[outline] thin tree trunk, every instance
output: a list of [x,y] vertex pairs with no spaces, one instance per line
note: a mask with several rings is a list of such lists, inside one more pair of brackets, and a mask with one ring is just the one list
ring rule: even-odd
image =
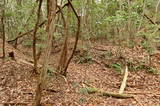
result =
[[41,71],[40,78],[37,86],[36,93],[35,102],[34,106],[39,106],[41,105],[40,101],[41,102],[42,91],[46,85],[46,80],[45,82],[47,75],[46,77],[48,67],[48,63],[50,58],[51,47],[52,41],[52,37],[55,30],[55,25],[56,9],[56,4],[57,4],[56,0],[48,0],[47,3],[48,1],[47,5],[48,3],[48,23],[46,27],[47,29],[48,27],[47,32],[47,39],[46,43],[47,47],[44,54],[44,58],[43,67]]
[[39,5],[37,13],[37,21],[35,25],[35,29],[33,35],[33,52],[34,66],[34,72],[37,73],[37,62],[36,49],[36,36],[39,26],[38,27],[40,19],[41,12],[40,14],[41,10],[42,2],[44,0],[39,0]]
[[0,9],[1,7],[0,12],[1,25],[0,28],[0,34],[2,35],[3,39],[3,46],[2,44],[3,56],[1,57],[5,58],[5,54],[6,56],[5,51],[5,39],[6,41],[5,32],[5,21],[4,23],[5,17],[5,0],[4,0],[0,2]]
[[4,16],[3,14],[2,22],[3,34],[3,48],[2,46],[3,50],[3,57],[4,59],[6,54],[5,51],[5,43],[6,39],[5,34],[5,27],[4,20]]
[[[64,22],[64,31],[65,39],[64,44],[62,48],[61,57],[60,58],[59,65],[58,69],[59,69],[61,74],[62,74],[66,73],[64,72],[63,71],[67,62],[67,53],[68,49],[67,51],[68,47],[68,43],[69,31],[69,26],[71,14],[70,11],[71,13],[71,8],[69,4],[68,6],[68,10],[66,22],[65,21],[63,18]],[[63,16],[63,13],[62,14]]]
[[[86,19],[85,17],[86,21],[86,26],[88,30],[87,29],[88,32],[86,33],[90,34],[91,28],[91,17],[90,12],[91,0],[87,0],[87,4],[86,2],[87,7],[86,10],[87,8],[86,13]],[[103,2],[104,2],[104,1],[103,0]]]
[[64,69],[64,72],[66,72],[62,74],[65,76],[66,76],[68,67],[70,63],[72,58],[73,58],[75,51],[77,47],[78,42],[80,33],[80,25],[81,27],[80,22],[81,22],[80,19],[80,15],[79,17],[73,6],[70,0],[68,0],[69,5],[70,5],[72,10],[76,17],[78,22],[77,23],[77,31],[75,37],[75,42],[72,53],[71,54],[71,55],[68,60]]

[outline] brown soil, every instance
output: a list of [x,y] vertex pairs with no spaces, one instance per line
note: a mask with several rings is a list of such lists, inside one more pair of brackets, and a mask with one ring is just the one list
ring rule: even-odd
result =
[[[69,66],[66,80],[60,76],[56,77],[55,76],[51,76],[49,81],[48,86],[43,92],[42,102],[47,106],[51,106],[50,103],[54,106],[160,106],[160,75],[156,75],[149,73],[145,70],[133,71],[129,71],[129,74],[127,82],[127,86],[124,93],[131,93],[136,98],[123,99],[119,99],[111,97],[104,97],[97,94],[89,94],[82,92],[82,88],[85,86],[84,83],[88,83],[88,84],[101,89],[105,91],[116,92],[118,93],[123,77],[123,75],[118,73],[112,68],[105,65],[110,64],[115,62],[119,62],[123,63],[123,61],[129,59],[133,60],[136,65],[143,61],[146,62],[147,53],[145,53],[143,49],[139,48],[130,49],[128,48],[122,48],[122,58],[117,58],[119,54],[117,54],[118,47],[114,46],[109,46],[97,44],[93,43],[89,50],[92,55],[92,60],[88,61],[82,61],[82,63],[78,63],[80,59],[77,57],[83,56],[83,52],[86,51],[77,50],[76,55]],[[16,60],[12,60],[8,58],[4,60],[0,59],[0,106],[7,106],[1,104],[8,103],[14,106],[32,106],[33,100],[34,102],[35,90],[38,76],[32,74],[33,67],[31,65],[15,61],[20,58],[29,62],[30,58],[25,55],[20,51],[15,49],[11,46],[7,44],[6,52],[14,51]],[[152,64],[155,68],[159,69],[160,65],[159,61],[159,54],[155,54],[152,59]],[[54,53],[56,54],[52,54],[52,59],[51,57],[50,65],[57,63],[58,58],[58,54]],[[110,59],[105,59],[103,55],[109,51],[112,52],[114,58]],[[0,56],[2,56],[2,52],[0,49]],[[0,46],[2,44],[0,40]]]

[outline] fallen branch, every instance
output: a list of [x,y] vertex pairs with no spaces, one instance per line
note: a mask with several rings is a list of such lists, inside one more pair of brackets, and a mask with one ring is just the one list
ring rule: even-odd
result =
[[99,92],[103,95],[101,96],[111,96],[112,97],[124,99],[129,98],[133,98],[134,96],[133,95],[123,94],[110,92],[101,91]]
[[[28,104],[33,104],[32,102],[0,102],[0,106],[11,106],[9,105],[13,106],[11,105],[15,106],[19,105],[17,106],[21,105],[19,106],[23,105],[28,106]],[[53,106],[54,103],[42,103],[42,106]],[[29,105],[29,106],[30,106],[31,105]]]
[[[23,64],[21,63],[34,67],[34,64],[31,62],[26,60],[20,59],[15,60],[18,62],[16,63]],[[40,64],[37,65],[38,68],[42,68],[42,65]]]
[[128,98],[132,98],[135,96],[127,94],[123,94],[111,92],[104,91],[95,87],[92,87],[91,85],[84,83],[86,85],[90,87],[85,87],[87,92],[88,92],[88,94],[96,93],[100,93],[100,96],[108,96],[116,98],[127,99]]
[[[8,52],[8,54],[11,59],[15,61],[19,64],[25,64],[29,66],[34,67],[33,61],[32,60],[24,59],[16,57],[14,52],[12,51],[10,52]],[[38,68],[41,68],[43,66],[40,64],[38,64]]]
[[150,95],[151,96],[152,95],[158,97],[160,97],[160,93],[150,92],[124,92],[127,94],[139,95],[137,94],[142,95]]
[[22,105],[31,104],[31,102],[0,102],[0,106],[2,103],[2,106],[5,105],[10,105],[8,104],[13,105],[20,105],[21,104]]
[[99,51],[108,51],[108,49],[105,49],[93,47],[91,48]]
[[128,67],[126,66],[124,77],[119,91],[119,94],[122,94],[123,93],[126,86],[127,79],[128,75]]
[[124,93],[131,94],[143,94],[141,95],[146,94],[151,94],[160,95],[160,93],[151,92],[145,91],[147,92],[142,91],[144,92],[126,92]]

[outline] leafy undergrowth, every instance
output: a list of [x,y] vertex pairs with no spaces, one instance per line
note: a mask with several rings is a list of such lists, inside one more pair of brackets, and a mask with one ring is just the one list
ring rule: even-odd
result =
[[[149,66],[146,60],[147,53],[146,53],[141,49],[137,49],[132,52],[132,50],[128,48],[122,49],[121,55],[117,54],[118,47],[114,46],[96,45],[93,44],[91,48],[85,53],[78,52],[73,60],[70,65],[68,70],[67,81],[64,80],[64,78],[51,76],[50,82],[43,92],[42,102],[48,106],[52,106],[46,104],[51,104],[54,106],[129,106],[127,105],[136,106],[140,105],[152,106],[156,106],[160,105],[160,76],[156,71],[160,69],[158,60],[160,55],[157,54],[152,57],[153,64],[152,62],[151,68],[156,69],[155,73],[151,71],[148,72],[147,70]],[[20,103],[16,106],[32,106],[33,100],[34,102],[35,90],[38,76],[32,75],[32,71],[33,67],[31,65],[23,63],[18,63],[17,61],[9,59],[5,59],[3,62],[1,58],[0,61],[0,103],[11,103],[15,105],[14,103]],[[85,84],[91,85],[97,88],[101,89],[105,91],[116,92],[118,93],[121,82],[123,78],[122,70],[123,70],[125,66],[125,62],[130,63],[132,67],[130,67],[129,74],[127,82],[127,86],[124,93],[129,93],[133,94],[136,98],[122,99],[118,99],[110,97],[103,97],[98,94],[87,92],[85,88]],[[26,57],[18,51],[8,45],[7,46],[7,51],[11,50],[15,52],[15,58],[22,58],[26,59]],[[56,62],[57,58],[57,54],[53,54],[51,60],[51,65]],[[140,66],[139,70],[133,68]],[[145,66],[139,64],[142,62]],[[83,53],[85,55],[83,58]],[[0,53],[1,56],[1,50]]]

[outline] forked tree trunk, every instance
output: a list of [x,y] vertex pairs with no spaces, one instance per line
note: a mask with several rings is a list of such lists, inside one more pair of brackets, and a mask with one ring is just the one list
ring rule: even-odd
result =
[[63,74],[66,72],[63,72],[67,62],[67,56],[68,48],[68,44],[69,30],[69,26],[71,14],[71,8],[69,4],[68,6],[68,10],[66,22],[65,21],[64,19],[64,25],[65,23],[64,28],[64,36],[65,34],[64,46],[63,44],[61,55],[59,63],[58,70],[60,70],[60,73]]
[[48,27],[47,32],[47,37],[46,46],[47,46],[44,54],[44,58],[43,67],[41,71],[40,78],[37,86],[36,93],[35,101],[34,106],[39,106],[42,104],[40,103],[41,101],[42,92],[44,88],[46,85],[45,83],[48,66],[48,61],[49,63],[51,49],[52,37],[55,30],[55,25],[56,9],[56,4],[57,4],[56,0],[47,0],[48,4],[47,2],[48,6],[48,20],[47,29]]
[[73,12],[76,17],[78,22],[77,23],[77,31],[75,37],[75,43],[73,49],[73,50],[70,57],[68,58],[67,62],[63,71],[64,73],[61,74],[65,76],[67,75],[67,69],[70,63],[72,58],[73,58],[75,51],[77,47],[78,42],[80,33],[80,28],[81,24],[80,26],[81,21],[80,20],[80,15],[79,17],[71,2],[71,0],[68,0],[68,2]]

